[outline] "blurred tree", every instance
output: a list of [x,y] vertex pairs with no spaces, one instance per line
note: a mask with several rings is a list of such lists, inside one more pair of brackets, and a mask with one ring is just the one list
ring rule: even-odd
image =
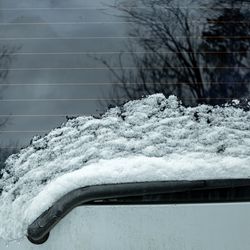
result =
[[[15,148],[12,143],[12,146],[9,147],[1,148],[0,153],[0,170],[4,168],[5,166],[5,162],[6,160],[10,155],[18,152],[18,148],[17,144]],[[0,177],[1,179],[1,175],[0,173]]]
[[[243,95],[249,97],[249,89],[246,84],[250,79],[248,67],[250,26],[247,21],[247,13],[242,11],[242,0],[232,6],[230,1],[220,1],[220,5],[224,6],[215,10],[216,2],[212,0],[210,5],[203,9],[196,8],[194,12],[191,8],[180,6],[173,0],[137,0],[136,6],[128,7],[118,4],[114,7],[121,11],[126,19],[131,23],[128,35],[137,38],[129,41],[128,46],[135,69],[125,68],[122,53],[120,59],[121,72],[112,68],[107,61],[103,60],[103,62],[122,85],[115,85],[112,95],[118,99],[122,96],[128,99],[136,99],[143,95],[161,92],[166,95],[175,94],[187,105],[202,103],[217,104],[224,103],[227,98],[235,98]],[[135,53],[139,48],[146,53]],[[239,36],[242,38],[237,40],[234,36]]]
[[[9,68],[14,58],[13,54],[17,51],[18,48],[10,48],[9,46],[5,45],[1,45],[0,48],[0,98],[2,98],[2,95],[7,83],[8,83],[7,78],[9,72]],[[4,167],[4,163],[7,158],[10,154],[15,153],[17,150],[16,144],[15,146],[2,147],[2,145],[0,145],[0,170]],[[5,118],[0,119],[0,127],[1,129],[6,125],[9,120],[9,118],[7,117]]]
[[[250,44],[249,40],[250,36],[250,8],[244,8],[244,3],[249,1],[232,1],[216,0],[214,6],[217,6],[216,17],[207,19],[207,25],[204,29],[203,34],[203,40],[201,47],[203,50],[209,52],[203,55],[204,59],[210,67],[208,73],[210,77],[210,81],[221,83],[210,87],[207,92],[211,98],[216,97],[220,93],[229,98],[234,98],[238,96],[242,97],[249,97],[249,90],[248,83],[250,80],[249,65],[249,52]],[[210,37],[214,37],[211,41]]]

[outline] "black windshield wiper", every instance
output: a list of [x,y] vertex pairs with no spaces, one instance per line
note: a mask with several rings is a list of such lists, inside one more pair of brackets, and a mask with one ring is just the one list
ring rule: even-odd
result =
[[[68,193],[53,204],[53,206],[43,213],[28,227],[27,236],[30,241],[35,244],[42,244],[48,239],[51,229],[74,208],[83,205],[95,204],[92,202],[100,200],[117,199],[122,201],[135,198],[136,197],[142,197],[141,201],[143,201],[143,197],[150,197],[155,195],[159,195],[165,199],[163,203],[169,204],[180,203],[177,199],[173,198],[173,195],[178,194],[188,194],[188,197],[182,197],[181,202],[192,203],[192,192],[203,192],[219,190],[234,190],[235,188],[248,187],[249,191],[247,197],[236,199],[236,201],[243,201],[250,200],[250,179],[220,179],[218,180],[206,180],[184,181],[164,181],[144,182],[117,184],[110,184],[90,186],[76,189]],[[210,199],[209,202],[221,202],[217,199]],[[234,201],[231,199],[226,199],[224,198],[220,201]],[[201,199],[200,202],[206,202],[206,199]],[[103,204],[101,201],[97,204]],[[122,202],[117,203],[122,205]]]

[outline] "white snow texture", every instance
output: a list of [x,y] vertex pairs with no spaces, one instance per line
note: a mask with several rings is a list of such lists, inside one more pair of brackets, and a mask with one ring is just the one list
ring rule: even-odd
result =
[[55,129],[43,138],[34,138],[30,146],[22,150],[17,154],[10,156],[6,162],[6,166],[0,184],[2,191],[0,195],[0,237],[7,240],[21,239],[26,233],[27,227],[43,212],[67,192],[80,187],[99,184],[104,184],[162,180],[185,180],[223,178],[250,178],[250,112],[228,105],[223,107],[203,105],[185,108],[173,95],[166,99],[162,94],[155,94],[140,100],[131,101],[122,106],[110,109],[99,119],[89,116],[85,116],[70,120],[60,128]]

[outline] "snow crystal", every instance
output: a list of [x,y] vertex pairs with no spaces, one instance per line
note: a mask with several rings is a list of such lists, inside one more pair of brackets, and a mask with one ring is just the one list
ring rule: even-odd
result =
[[166,98],[161,94],[156,94],[140,100],[131,101],[120,107],[109,109],[100,119],[89,116],[85,116],[70,120],[60,128],[55,129],[43,138],[35,137],[32,141],[30,146],[11,156],[7,159],[0,183],[0,188],[2,192],[0,196],[0,237],[8,240],[21,238],[26,234],[27,226],[64,194],[78,187],[108,183],[121,183],[139,181],[172,180],[186,180],[220,178],[243,178],[250,177],[250,111],[228,105],[224,107],[203,105],[196,107],[183,107],[175,96]]

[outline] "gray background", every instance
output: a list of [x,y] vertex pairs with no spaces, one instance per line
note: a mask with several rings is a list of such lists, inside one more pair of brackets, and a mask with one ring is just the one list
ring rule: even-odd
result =
[[[1,119],[8,117],[8,122],[5,127],[1,127],[0,139],[2,148],[16,143],[20,146],[26,145],[34,135],[44,133],[66,121],[65,116],[76,114],[93,114],[106,109],[106,105],[99,100],[109,98],[112,85],[115,81],[109,71],[98,58],[104,58],[113,66],[117,66],[118,52],[126,50],[126,24],[121,23],[125,20],[118,17],[119,12],[108,5],[115,3],[110,0],[87,0],[81,1],[77,0],[65,1],[46,0],[42,1],[34,0],[0,0],[0,46],[4,45],[15,49],[9,69],[9,73],[6,80],[2,82],[0,111]],[[89,69],[74,69],[76,68],[91,68]],[[128,66],[132,65],[128,59]]]

